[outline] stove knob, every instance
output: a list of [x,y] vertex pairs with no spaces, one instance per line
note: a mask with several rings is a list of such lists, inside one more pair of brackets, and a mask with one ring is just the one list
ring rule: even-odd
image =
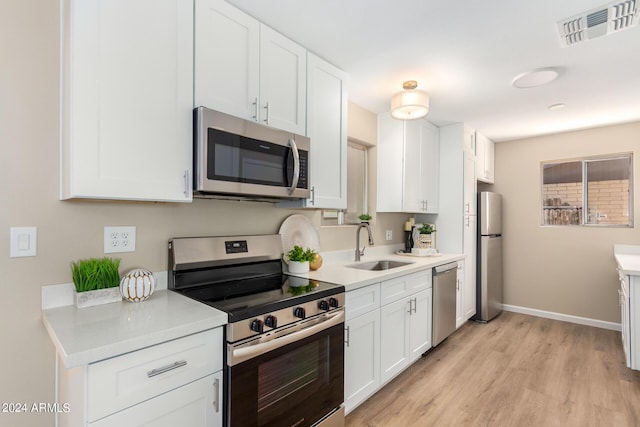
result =
[[337,299],[332,297],[332,298],[329,299],[329,303],[330,307],[336,308],[339,307],[339,303]]
[[268,327],[272,328],[276,328],[277,326],[277,319],[276,317],[272,315],[268,315],[265,319],[264,324]]
[[325,300],[321,300],[320,302],[319,300],[318,306],[320,310],[329,311],[330,307],[330,303]]
[[262,333],[263,333],[263,325],[264,327],[263,321],[258,319],[253,319],[250,325],[250,329],[255,332]]
[[294,316],[301,319],[305,319],[306,317],[306,312],[304,308],[302,307],[296,307],[294,310]]

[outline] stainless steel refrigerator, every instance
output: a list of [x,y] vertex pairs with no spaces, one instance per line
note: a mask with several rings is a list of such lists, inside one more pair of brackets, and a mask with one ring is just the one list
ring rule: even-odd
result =
[[478,197],[478,204],[477,208],[478,222],[477,257],[477,305],[475,321],[488,322],[502,311],[503,297],[502,241],[502,198],[500,194],[492,192],[479,192]]

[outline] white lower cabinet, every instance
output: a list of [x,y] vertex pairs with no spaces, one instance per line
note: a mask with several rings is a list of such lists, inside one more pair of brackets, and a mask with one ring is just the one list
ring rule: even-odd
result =
[[431,347],[432,323],[432,280],[431,269],[410,274],[347,292],[346,298],[345,347],[345,405],[347,414],[374,393],[384,384],[401,372]]
[[380,385],[380,282],[366,287],[351,291],[346,293],[345,352],[345,409],[347,414],[370,396],[377,391]]
[[621,312],[621,337],[625,358],[626,366],[635,370],[640,370],[640,285],[640,276],[634,275],[629,275],[619,272],[620,283],[619,296],[619,300]]
[[153,425],[155,427],[172,427],[180,425],[187,426],[208,426],[217,427],[222,426],[221,405],[221,400],[222,371],[201,379],[112,415],[88,424],[92,427],[106,427],[139,426]]
[[464,261],[460,260],[458,263],[456,279],[456,329],[463,325],[466,321],[465,314],[465,303],[464,286],[465,274]]
[[349,412],[371,395],[379,388],[380,382],[380,309],[372,311],[345,322],[345,410]]
[[72,369],[61,367],[57,385],[59,402],[68,403],[73,410],[59,414],[58,426],[137,426],[141,425],[168,426],[174,425],[205,426],[220,426],[222,422],[222,328],[216,328],[163,343]]
[[427,289],[410,296],[389,304],[381,308],[381,339],[382,343],[381,352],[381,380],[383,385],[401,372],[431,347],[432,319],[432,289]]

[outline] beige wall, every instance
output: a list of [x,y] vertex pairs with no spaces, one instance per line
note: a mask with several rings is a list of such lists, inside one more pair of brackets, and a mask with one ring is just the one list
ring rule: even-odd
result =
[[[268,203],[198,200],[191,204],[181,204],[69,201],[58,201],[58,1],[11,0],[0,3],[0,38],[2,57],[0,72],[0,140],[2,145],[0,191],[1,201],[0,216],[0,344],[0,402],[54,402],[54,349],[41,322],[41,285],[70,283],[69,261],[102,255],[102,234],[104,225],[134,225],[138,228],[136,253],[122,255],[121,271],[137,266],[163,272],[167,267],[166,243],[170,237],[196,235],[223,235],[247,233],[277,233],[281,222],[291,213],[303,213],[319,224],[319,213],[312,211],[296,211],[279,209]],[[29,258],[9,258],[9,230],[10,226],[38,226],[37,256]],[[321,250],[351,249],[356,244],[353,227],[321,229]],[[52,426],[52,414],[0,414],[0,426]],[[360,139],[375,139],[375,116],[356,106],[352,129]],[[390,243],[384,241],[384,229],[393,228],[397,243],[402,241],[401,228],[404,218],[397,215],[380,215],[374,228],[376,244]],[[374,129],[367,129],[367,123],[374,123]]]
[[[506,304],[619,323],[620,317],[618,302],[616,265],[612,253],[614,243],[640,244],[639,216],[640,212],[640,151],[640,122],[616,126],[605,127],[496,144],[496,183],[492,186],[482,186],[482,189],[503,193],[504,207],[504,298]],[[622,152],[634,152],[635,186],[634,213],[636,228],[560,227],[541,227],[541,193],[540,162]]]

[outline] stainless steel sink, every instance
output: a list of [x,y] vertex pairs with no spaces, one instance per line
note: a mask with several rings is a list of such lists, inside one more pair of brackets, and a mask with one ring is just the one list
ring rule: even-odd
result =
[[348,265],[346,267],[365,270],[376,271],[387,270],[408,265],[414,262],[407,262],[388,260],[381,260],[377,261],[364,262]]

